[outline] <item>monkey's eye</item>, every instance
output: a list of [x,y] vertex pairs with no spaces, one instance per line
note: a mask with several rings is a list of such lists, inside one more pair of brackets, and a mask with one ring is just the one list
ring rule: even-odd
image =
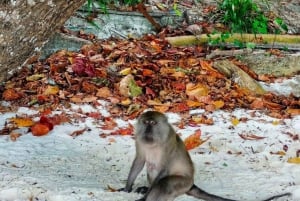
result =
[[157,122],[153,120],[144,120],[144,124],[149,125],[153,125],[157,124]]

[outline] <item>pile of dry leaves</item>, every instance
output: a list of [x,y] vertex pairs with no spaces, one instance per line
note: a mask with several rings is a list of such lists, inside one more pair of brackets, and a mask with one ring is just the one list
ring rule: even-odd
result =
[[[110,103],[108,110],[112,115],[129,119],[134,118],[146,108],[153,108],[162,112],[170,111],[177,113],[182,113],[195,108],[202,108],[209,112],[221,109],[231,110],[238,107],[252,109],[265,110],[271,116],[279,118],[286,118],[300,113],[300,99],[293,96],[288,97],[280,96],[270,93],[258,96],[245,89],[241,88],[234,82],[213,68],[213,60],[207,60],[203,57],[207,54],[207,49],[201,46],[185,47],[173,47],[161,37],[147,35],[139,40],[122,40],[116,39],[102,40],[90,45],[83,46],[79,52],[71,52],[62,50],[52,55],[44,61],[36,62],[26,66],[2,87],[0,92],[3,99],[10,102],[12,106],[24,106],[37,108],[42,112],[58,109],[62,106],[68,108],[71,103],[86,103],[97,106],[99,105],[98,99],[105,100]],[[186,120],[191,124],[197,124],[201,123],[212,124],[212,120],[203,116],[196,118],[191,117]],[[230,60],[245,70],[244,65],[233,59]]]

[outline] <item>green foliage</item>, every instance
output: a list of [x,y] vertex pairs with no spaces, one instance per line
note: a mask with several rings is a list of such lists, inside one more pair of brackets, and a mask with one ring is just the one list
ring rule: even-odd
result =
[[283,30],[286,32],[288,31],[288,27],[287,26],[283,20],[282,18],[277,17],[277,19],[276,17],[274,21],[279,27],[280,28],[276,30],[276,33],[280,33],[282,29]]
[[176,3],[173,4],[173,9],[177,16],[182,16],[182,13],[178,8]]
[[116,4],[114,5],[120,4],[124,4],[130,6],[135,5],[141,2],[141,0],[124,0],[120,1],[116,0],[87,0],[87,9],[90,13],[91,12],[94,6],[93,3],[94,3],[99,6],[101,10],[105,13],[107,13],[107,6],[110,4]]
[[212,36],[214,33],[212,34],[208,34],[209,39],[208,44],[211,45],[219,45],[225,42],[225,40],[229,38],[230,37],[230,33],[221,33],[221,36],[216,38],[212,38]]
[[221,0],[223,1],[219,3],[219,8],[224,12],[223,21],[230,28],[231,32],[236,33],[253,33],[255,34],[260,33],[262,34],[267,33],[267,24],[268,20],[261,11],[256,4],[251,1],[253,0]]

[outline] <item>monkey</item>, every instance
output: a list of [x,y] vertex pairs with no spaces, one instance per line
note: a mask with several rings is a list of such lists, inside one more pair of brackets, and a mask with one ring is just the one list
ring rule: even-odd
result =
[[[177,197],[183,194],[185,194],[208,201],[237,201],[211,194],[201,189],[194,184],[194,167],[190,156],[181,138],[177,135],[175,131],[164,114],[156,111],[147,111],[138,117],[135,129],[135,137],[136,155],[130,170],[125,188],[119,189],[127,192],[131,192],[134,181],[145,165],[146,165],[147,177],[150,187],[149,188],[145,187],[137,188],[140,192],[144,191],[145,193],[144,197],[136,201],[172,201]],[[265,200],[266,201],[270,201],[278,197],[290,195],[290,193],[285,193],[285,194],[274,196]]]

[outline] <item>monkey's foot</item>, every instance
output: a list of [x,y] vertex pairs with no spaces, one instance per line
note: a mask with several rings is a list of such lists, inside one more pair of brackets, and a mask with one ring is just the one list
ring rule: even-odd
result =
[[131,189],[121,188],[116,190],[120,192],[120,191],[129,192],[127,193],[131,192]]
[[137,193],[142,194],[146,194],[148,190],[148,187],[146,186],[141,186],[143,187],[139,187],[134,191]]

